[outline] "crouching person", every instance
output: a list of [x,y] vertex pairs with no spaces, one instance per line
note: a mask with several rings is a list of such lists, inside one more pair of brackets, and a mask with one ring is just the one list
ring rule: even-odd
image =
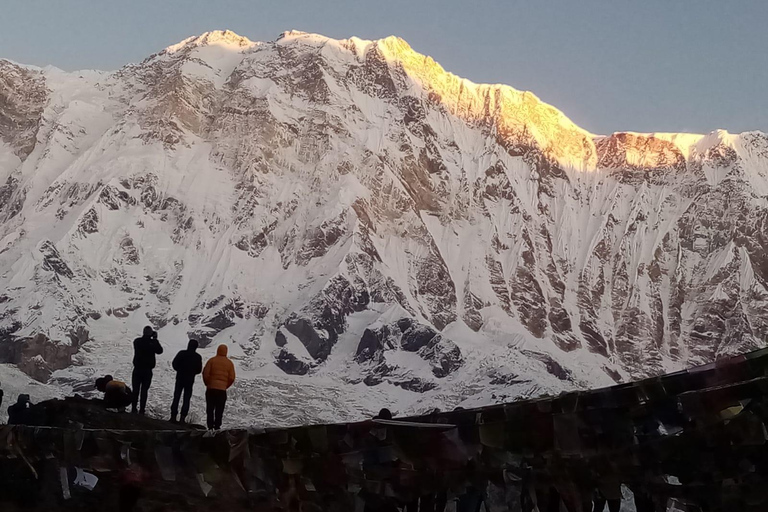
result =
[[132,404],[133,400],[133,394],[130,387],[124,382],[116,380],[109,374],[96,380],[96,389],[104,393],[104,402],[105,408],[122,410]]
[[223,413],[227,398],[227,389],[235,382],[235,369],[231,360],[227,357],[228,349],[226,345],[220,345],[217,350],[217,355],[207,362],[203,371],[203,380],[206,387],[206,402],[207,424],[208,429],[219,430],[222,424]]

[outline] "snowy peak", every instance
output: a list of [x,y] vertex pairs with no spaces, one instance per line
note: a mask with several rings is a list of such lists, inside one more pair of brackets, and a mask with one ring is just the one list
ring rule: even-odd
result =
[[[317,34],[294,30],[283,32],[274,43],[255,43],[228,30],[207,32],[187,39],[166,49],[162,54],[182,53],[191,63],[184,68],[190,77],[205,78],[220,86],[243,61],[243,49],[255,52],[248,60],[246,66],[257,66],[279,47],[280,67],[300,74],[310,61],[323,82],[327,82],[326,73],[363,65],[376,84],[366,92],[386,93],[404,98],[411,96],[426,96],[430,102],[440,105],[454,115],[473,125],[493,123],[485,128],[494,132],[507,147],[535,146],[560,169],[566,172],[585,171],[626,165],[635,169],[679,169],[682,161],[687,161],[692,153],[703,154],[711,147],[732,145],[736,137],[720,130],[707,135],[621,132],[605,137],[596,137],[576,125],[556,108],[541,101],[535,94],[503,85],[477,84],[446,71],[434,60],[413,50],[407,42],[395,36],[373,41],[356,38],[337,40]],[[213,69],[215,76],[208,76],[195,67],[202,64]],[[216,46],[220,51],[195,51]]]
[[216,31],[205,32],[198,36],[192,36],[174,45],[169,46],[164,51],[168,53],[174,53],[196,47],[211,46],[220,46],[239,50],[251,47],[257,44],[244,37],[239,35],[229,30],[214,30]]
[[[213,84],[217,87],[223,86],[248,52],[259,45],[229,30],[219,30],[204,33],[198,36],[191,37],[160,52],[151,56],[139,65],[129,65],[124,68],[130,74],[137,74],[148,85],[155,84],[158,72],[167,77],[173,72],[179,81],[183,81],[183,77],[191,81],[204,80]],[[173,87],[185,86],[177,83]]]
[[686,155],[678,145],[671,141],[652,135],[625,133],[615,133],[610,136],[598,139],[596,146],[599,154],[598,167],[607,169],[658,170],[672,171],[677,170],[684,170],[686,163]]
[[[519,91],[504,85],[476,84],[446,71],[434,60],[413,50],[404,39],[393,36],[378,40],[351,39],[335,40],[321,35],[297,31],[285,32],[273,43],[256,43],[228,31],[216,31],[189,38],[159,54],[160,58],[181,55],[186,63],[183,71],[191,77],[207,79],[218,86],[223,85],[233,70],[242,63],[251,67],[253,71],[243,70],[243,74],[261,74],[263,63],[276,57],[281,69],[302,76],[309,73],[317,92],[326,88],[323,83],[336,73],[348,75],[341,85],[344,90],[353,85],[367,95],[397,97],[406,102],[412,97],[422,97],[429,103],[438,105],[466,122],[492,132],[512,150],[534,145],[561,169],[582,171],[594,169],[597,162],[595,147],[590,134],[573,123],[559,110],[542,102],[532,93]],[[246,62],[243,53],[245,49],[251,53]],[[214,69],[213,76],[200,67]]]
[[[231,86],[238,99],[253,96],[270,104],[270,115],[284,116],[287,105],[276,105],[282,100],[268,91],[275,86],[314,104],[317,112],[335,104],[365,109],[377,102],[386,101],[390,112],[370,112],[365,115],[395,115],[415,126],[434,122],[423,117],[429,111],[444,113],[502,143],[510,153],[519,155],[535,148],[542,162],[546,162],[545,175],[593,169],[596,161],[594,145],[588,133],[578,128],[556,109],[543,103],[531,93],[522,93],[506,86],[477,85],[448,73],[432,59],[416,52],[402,39],[394,37],[371,41],[354,38],[339,41],[318,35],[293,31],[271,43],[253,43],[230,32],[212,32],[188,39],[136,65],[129,65],[115,74],[119,83],[145,98],[137,107],[148,113],[140,120],[144,126],[154,125],[150,132],[167,143],[181,142],[184,136],[173,127],[181,125],[200,136],[214,118],[207,114],[221,99],[201,92],[210,84],[217,90]],[[364,97],[369,98],[366,105],[358,105]]]
[[291,30],[287,30],[280,34],[276,40],[278,41],[283,39],[287,39],[310,35],[308,32],[293,29]]
[[[637,172],[651,172],[660,177],[673,178],[680,173],[700,171],[703,164],[708,161],[716,161],[723,165],[734,163],[740,158],[749,158],[750,153],[757,151],[764,152],[767,147],[765,134],[758,132],[750,132],[733,135],[724,130],[717,130],[705,135],[682,133],[648,133],[618,132],[608,136],[599,136],[594,139],[598,154],[598,168],[605,169],[631,170]],[[762,179],[759,175],[755,175],[751,178]]]
[[330,385],[340,397],[350,389],[415,408],[450,397],[478,404],[507,396],[591,386],[668,371],[759,346],[768,332],[768,239],[768,138],[761,133],[704,135],[619,133],[597,138],[533,95],[502,85],[477,84],[452,74],[398,38],[337,40],[293,31],[272,42],[255,43],[225,30],[192,37],[143,61],[109,74],[37,71],[0,60],[0,356],[36,378],[73,386],[99,369],[118,375],[131,365],[123,341],[151,322],[166,340],[182,343],[191,335],[205,348],[226,342],[244,375],[313,390]]

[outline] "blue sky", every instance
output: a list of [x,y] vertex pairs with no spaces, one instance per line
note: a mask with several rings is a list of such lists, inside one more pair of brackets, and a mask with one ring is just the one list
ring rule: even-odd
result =
[[711,0],[508,0],[504,1],[466,0],[356,0],[267,0],[151,0],[19,0],[5,2],[0,17],[0,56],[37,66],[50,64],[69,70],[84,68],[113,69],[145,57],[173,43],[208,30],[228,28],[253,40],[273,40],[284,30],[297,29],[343,39],[352,35],[372,39],[394,34],[406,39],[415,50],[432,56],[448,70],[476,82],[506,83],[518,89],[529,90],[560,109],[581,126],[598,134],[622,130],[707,132],[720,127],[735,132],[757,129],[768,132],[768,0]]

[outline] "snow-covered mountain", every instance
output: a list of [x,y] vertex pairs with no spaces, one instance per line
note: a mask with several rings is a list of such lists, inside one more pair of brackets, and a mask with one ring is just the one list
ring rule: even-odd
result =
[[759,346],[768,330],[768,228],[768,137],[762,133],[591,135],[534,95],[502,85],[478,85],[447,72],[399,38],[338,40],[292,31],[271,42],[252,42],[233,33],[217,31],[190,38],[116,72],[65,72],[0,62],[0,360],[64,391],[85,389],[96,372],[130,376],[130,342],[146,323],[157,327],[167,348],[156,374],[156,404],[167,398],[168,362],[192,335],[206,345],[229,343],[241,376],[233,397],[245,414],[239,420],[275,423],[354,418],[387,404],[403,412],[437,406],[471,405],[523,395],[608,384],[701,363]]

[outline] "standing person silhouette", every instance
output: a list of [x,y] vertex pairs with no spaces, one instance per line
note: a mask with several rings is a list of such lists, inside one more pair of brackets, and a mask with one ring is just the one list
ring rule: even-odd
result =
[[198,347],[198,340],[189,340],[187,349],[179,351],[175,357],[172,364],[173,368],[176,372],[176,379],[173,400],[171,407],[171,422],[176,424],[180,398],[183,392],[183,400],[180,419],[181,423],[185,423],[189,409],[195,377],[202,372],[202,358],[196,351]]
[[139,414],[144,415],[145,413],[148,391],[151,384],[154,369],[156,365],[156,354],[163,354],[163,349],[157,338],[157,333],[149,326],[144,327],[142,337],[135,339],[133,343],[134,347],[134,354],[133,363],[134,367],[132,377],[133,396],[132,413],[137,413],[137,402],[139,405]]
[[203,371],[203,379],[206,386],[206,401],[207,423],[208,429],[218,430],[221,426],[224,408],[227,398],[227,389],[235,382],[235,369],[231,360],[227,357],[228,351],[227,346],[222,344],[218,347],[216,356],[208,360]]

